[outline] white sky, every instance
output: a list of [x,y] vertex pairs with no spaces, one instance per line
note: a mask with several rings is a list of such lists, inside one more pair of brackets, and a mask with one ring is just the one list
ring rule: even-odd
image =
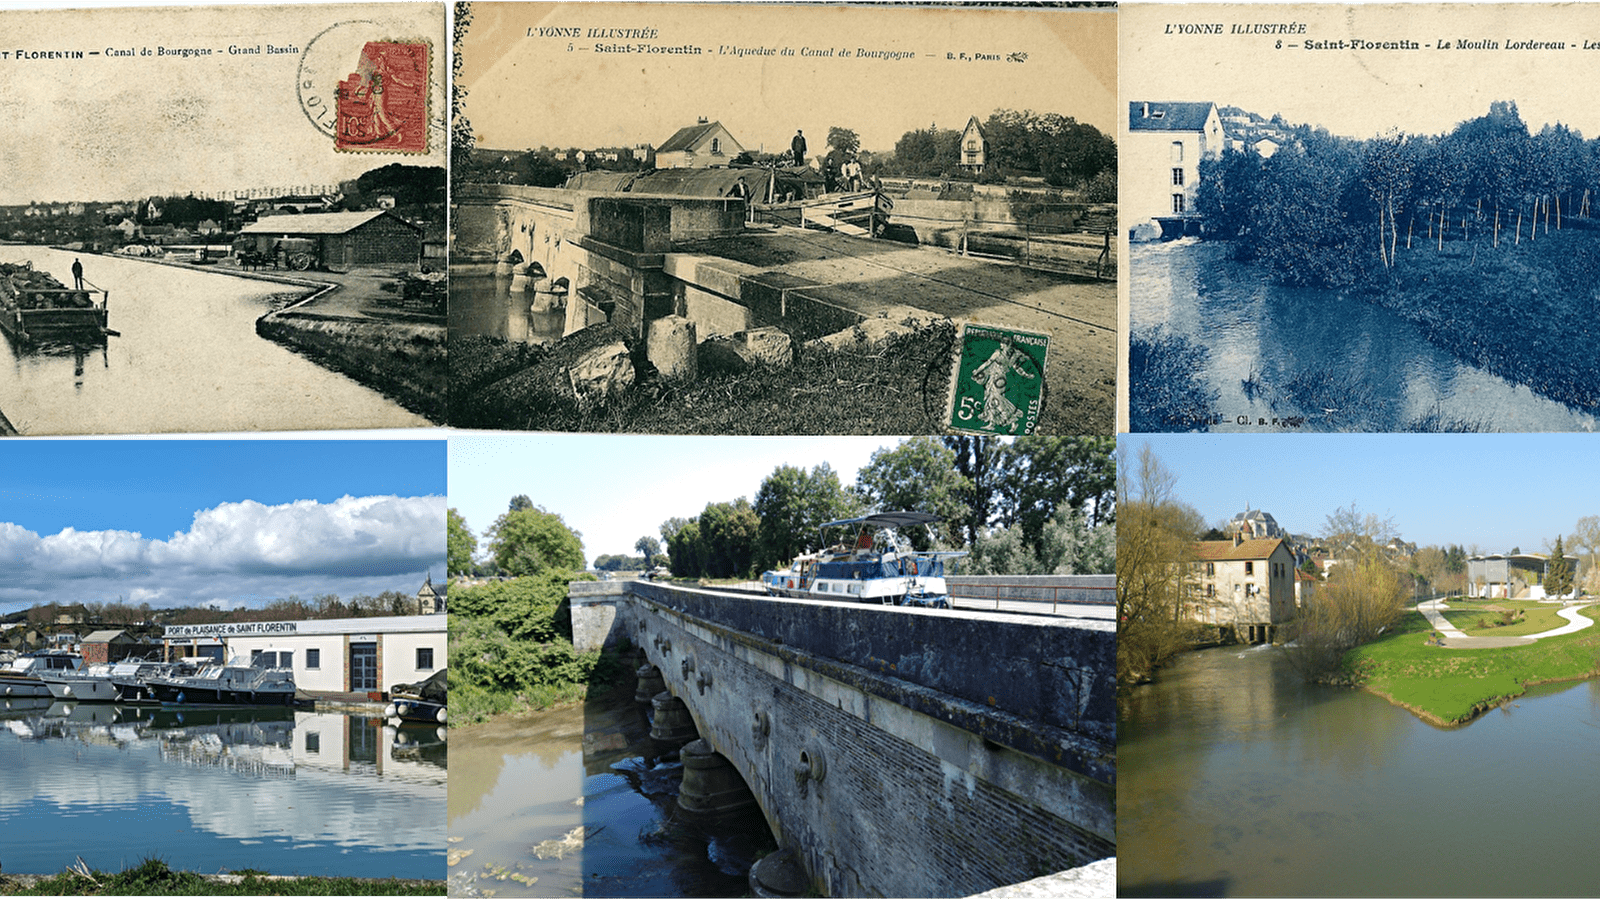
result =
[[0,591],[0,610],[9,611],[47,602],[149,602],[153,607],[216,604],[225,607],[297,594],[304,600],[328,591],[344,597],[393,590],[415,591],[425,570],[442,571],[445,497],[346,497],[327,503],[309,500],[269,505],[247,500],[196,510],[190,527],[161,540],[127,530],[79,530],[70,528],[44,535],[10,522],[0,521],[0,566],[7,574]]
[[587,562],[606,554],[634,555],[633,543],[646,534],[659,539],[659,525],[668,518],[697,516],[708,503],[746,498],[753,501],[762,481],[783,463],[808,470],[827,461],[846,486],[877,449],[899,445],[899,437],[727,437],[517,434],[513,435],[455,434],[449,441],[449,504],[464,517],[483,549],[483,533],[519,494],[527,494],[534,504],[561,515],[568,526],[581,533]]
[[[1460,3],[1443,6],[1416,4],[1306,7],[1281,4],[1247,6],[1125,5],[1119,9],[1121,92],[1122,100],[1213,101],[1270,116],[1276,111],[1292,122],[1320,125],[1335,133],[1364,139],[1395,128],[1414,134],[1439,134],[1467,119],[1486,114],[1492,100],[1514,100],[1531,131],[1558,120],[1591,137],[1600,136],[1600,107],[1592,99],[1592,86],[1600,82],[1600,52],[1580,50],[1584,39],[1600,43],[1600,4],[1545,5]],[[1167,25],[1221,22],[1226,32],[1236,23],[1307,23],[1305,37],[1284,38],[1285,43],[1313,40],[1414,41],[1425,48],[1417,51],[1274,49],[1277,36],[1168,35]],[[1510,40],[1565,41],[1571,49],[1561,51],[1476,51],[1431,49],[1441,40],[1459,40],[1499,40],[1503,49]]]
[[[477,4],[463,55],[468,117],[482,146],[505,150],[535,147],[658,145],[700,116],[723,123],[746,149],[785,150],[797,128],[805,131],[811,153],[820,152],[830,125],[855,129],[867,150],[887,151],[904,132],[932,124],[960,130],[973,114],[983,120],[998,107],[1067,114],[1112,134],[1115,127],[1115,15],[1114,11],[1050,10],[873,9],[841,6],[778,7],[752,4],[627,6],[584,4]],[[698,45],[710,52],[701,56],[601,54],[567,47],[567,38],[526,37],[530,27],[657,28],[661,46]],[[716,55],[721,45],[793,47],[796,56],[739,58]],[[894,62],[853,57],[858,48],[915,51],[916,58]],[[851,59],[801,58],[806,48],[849,48]],[[949,61],[946,53],[999,53],[1000,62]],[[1005,62],[1005,55],[1026,52],[1026,63]],[[597,42],[581,38],[573,42],[581,48]]]
[[[430,156],[335,152],[332,137],[318,130],[302,109],[296,85],[301,54],[228,55],[225,48],[273,45],[303,50],[330,25],[347,20],[370,20],[373,32],[397,38],[424,37],[434,42],[436,82],[432,109],[441,127],[447,111],[444,89],[448,43],[440,4],[353,4],[304,6],[4,11],[0,67],[0,161],[0,203],[119,200],[173,192],[219,193],[227,190],[336,183],[389,163],[444,165],[446,136],[441,129],[432,135]],[[17,49],[84,51],[84,60],[16,59]],[[212,48],[212,56],[193,58],[154,55],[161,48]],[[129,59],[104,55],[108,49],[150,50],[153,55]],[[349,52],[347,77],[358,63],[359,45]]]

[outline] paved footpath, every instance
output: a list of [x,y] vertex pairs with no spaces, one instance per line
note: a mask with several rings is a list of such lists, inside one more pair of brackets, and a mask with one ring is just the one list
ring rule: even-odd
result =
[[1524,636],[1489,636],[1475,637],[1466,635],[1450,623],[1442,614],[1441,610],[1451,608],[1442,600],[1418,602],[1416,608],[1443,637],[1443,645],[1447,647],[1469,649],[1486,649],[1530,644],[1541,638],[1571,633],[1590,627],[1595,622],[1581,613],[1582,606],[1562,607],[1556,613],[1568,621],[1567,625],[1535,634]]

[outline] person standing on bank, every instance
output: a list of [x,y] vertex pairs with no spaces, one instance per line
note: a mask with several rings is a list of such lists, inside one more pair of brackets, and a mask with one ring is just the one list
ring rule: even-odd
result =
[[797,129],[797,132],[791,142],[791,148],[795,166],[803,166],[805,163],[805,158],[807,147],[807,143],[803,136],[803,131]]
[[75,283],[75,290],[83,290],[84,286],[83,277],[83,267],[80,260],[75,258],[71,268]]

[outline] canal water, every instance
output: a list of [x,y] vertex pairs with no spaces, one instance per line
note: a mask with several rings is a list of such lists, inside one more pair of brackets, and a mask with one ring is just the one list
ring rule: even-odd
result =
[[1118,896],[1405,896],[1488,897],[1593,896],[1600,879],[1600,855],[1594,852],[1594,825],[1600,818],[1592,773],[1600,740],[1600,680],[1543,686],[1462,728],[1437,729],[1370,693],[1303,683],[1276,647],[1216,648],[1184,655],[1150,683],[1119,695]]
[[[1430,423],[1456,423],[1487,431],[1595,431],[1597,419],[1462,361],[1431,345],[1412,324],[1375,305],[1335,290],[1285,287],[1271,283],[1258,268],[1226,259],[1227,244],[1188,238],[1131,247],[1131,327],[1134,335],[1148,339],[1172,335],[1205,352],[1205,363],[1194,376],[1217,395],[1211,431],[1258,431],[1260,419],[1305,417],[1299,431],[1437,431]],[[1130,373],[1130,390],[1140,392],[1140,373]]]
[[114,872],[156,856],[173,868],[209,872],[250,868],[277,874],[445,878],[446,747],[441,729],[406,725],[397,729],[373,718],[281,708],[159,708],[53,702],[47,698],[0,702],[0,853],[6,873],[58,874],[80,857],[92,868]]
[[72,259],[82,259],[86,280],[109,291],[108,327],[121,333],[93,346],[50,345],[24,349],[0,332],[0,410],[22,434],[142,433],[353,428],[426,427],[428,421],[370,389],[255,334],[256,319],[308,293],[304,288],[129,259],[12,245],[0,246],[0,261],[32,265],[70,283]]
[[632,685],[590,701],[582,708],[510,716],[458,730],[450,799],[450,896],[570,897],[747,897],[749,870],[759,858],[777,847],[759,812],[701,823],[678,812],[676,801],[683,770],[675,752],[650,740],[647,704],[635,704]]
[[449,331],[452,336],[485,335],[525,343],[546,344],[554,342],[562,336],[565,324],[565,308],[536,312],[531,309],[536,296],[534,292],[510,292],[511,277],[490,275],[472,276],[452,275],[450,281]]

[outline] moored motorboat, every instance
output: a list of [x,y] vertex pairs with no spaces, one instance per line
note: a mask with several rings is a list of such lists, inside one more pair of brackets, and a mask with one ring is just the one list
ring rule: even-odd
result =
[[282,705],[292,704],[296,689],[291,670],[277,667],[258,660],[258,664],[245,665],[236,660],[228,665],[215,664],[205,665],[192,675],[181,676],[163,675],[147,677],[144,682],[153,698],[167,704]]
[[108,292],[95,286],[69,288],[50,274],[36,269],[29,262],[21,264],[0,263],[0,327],[25,344],[46,339],[104,340],[108,333]]
[[62,650],[40,650],[21,655],[0,670],[0,697],[51,697],[50,690],[41,676],[45,674],[80,670],[83,665],[81,654]]
[[440,669],[427,679],[417,683],[405,683],[393,685],[390,691],[391,702],[385,707],[384,714],[386,718],[443,725],[447,724],[448,682],[447,669]]
[[[905,511],[880,513],[825,523],[821,528],[821,541],[828,549],[797,557],[787,569],[767,571],[761,578],[768,592],[779,596],[949,608],[950,602],[944,575],[947,562],[966,555],[966,551],[916,551],[898,530],[911,526],[931,527],[940,517],[929,513]],[[828,546],[829,529],[847,529],[852,540]]]
[[148,690],[145,685],[146,678],[159,675],[170,676],[192,675],[195,670],[192,664],[184,661],[170,663],[146,659],[126,659],[113,664],[98,663],[79,670],[48,673],[41,676],[53,697],[62,700],[72,700],[82,702],[100,702],[135,701],[148,698]]

